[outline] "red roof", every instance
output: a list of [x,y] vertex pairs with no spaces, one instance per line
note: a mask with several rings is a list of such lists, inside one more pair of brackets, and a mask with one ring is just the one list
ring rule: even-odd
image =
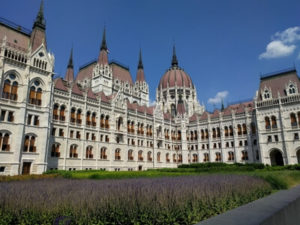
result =
[[95,61],[91,63],[86,66],[85,66],[79,70],[79,71],[76,78],[77,81],[81,81],[87,78],[87,79],[91,79],[92,78],[93,70],[93,69],[97,62]]
[[186,72],[181,69],[177,67],[173,67],[166,72],[161,79],[159,84],[158,89],[162,88],[164,89],[168,87],[166,86],[172,87],[176,86],[181,87],[193,87],[193,85],[192,81],[190,77]]
[[164,119],[167,120],[171,120],[171,114],[169,113],[164,113]]
[[184,103],[182,102],[180,103],[178,103],[177,108],[177,113],[183,115],[186,111],[185,110]]
[[103,49],[103,50],[100,51],[98,59],[98,63],[101,65],[107,65],[108,63],[108,55],[107,51]]
[[78,84],[76,82],[73,86],[72,91],[73,94],[81,95],[82,97],[83,94],[79,87],[78,88]]
[[88,98],[97,99],[95,94],[94,94],[90,88],[89,87],[87,94],[87,96]]
[[197,114],[195,112],[189,119],[190,122],[196,121],[197,119]]
[[64,84],[62,78],[58,78],[54,80],[55,84],[54,88],[64,91],[68,91],[68,89]]
[[128,82],[131,86],[133,83],[132,78],[130,73],[128,69],[114,62],[112,64],[111,62],[112,70],[112,71],[114,79],[117,79],[121,81],[122,82]]
[[283,97],[286,96],[285,90],[290,81],[291,81],[296,84],[296,85],[299,91],[300,89],[300,84],[298,76],[296,72],[296,70],[291,70],[289,71],[288,71],[277,74],[262,78],[261,79],[259,90],[259,100],[262,100],[261,96],[263,95],[262,91],[263,92],[265,88],[271,89],[272,94],[272,98],[278,98],[278,92],[282,98]]
[[205,111],[202,115],[201,114],[200,120],[207,120],[208,119],[208,115],[209,113]]
[[216,109],[216,111],[215,109],[212,115],[211,113],[211,118],[218,118],[220,113],[220,111]]
[[70,67],[68,67],[66,72],[65,77],[64,79],[69,82],[72,82],[74,79],[74,69]]
[[144,70],[141,68],[139,68],[137,72],[136,81],[142,82],[145,81],[144,74]]

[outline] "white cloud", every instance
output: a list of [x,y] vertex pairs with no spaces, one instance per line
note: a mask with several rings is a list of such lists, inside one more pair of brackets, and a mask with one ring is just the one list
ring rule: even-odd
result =
[[222,102],[222,100],[223,100],[228,96],[229,92],[227,91],[220,91],[222,92],[218,92],[214,98],[210,98],[208,99],[208,103],[213,104],[218,104]]
[[149,102],[149,106],[155,106],[156,105],[156,101],[155,100],[151,100],[150,98]]
[[286,45],[281,41],[273,41],[269,43],[266,48],[266,51],[259,56],[259,59],[266,58],[266,59],[284,57],[292,54],[296,48],[296,46],[294,45]]
[[300,27],[292,27],[287,29],[282,32],[276,32],[271,38],[271,42],[267,45],[266,50],[265,52],[259,55],[259,59],[265,59],[278,58],[288,56],[292,54],[295,50],[297,46],[296,47],[295,43],[300,40]]

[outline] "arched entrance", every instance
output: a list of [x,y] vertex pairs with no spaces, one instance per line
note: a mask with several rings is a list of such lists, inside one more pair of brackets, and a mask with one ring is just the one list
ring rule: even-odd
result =
[[275,149],[270,152],[271,165],[274,166],[282,166],[284,165],[283,160],[282,153],[277,149]]
[[296,156],[297,154],[297,163],[300,164],[300,149],[298,150]]

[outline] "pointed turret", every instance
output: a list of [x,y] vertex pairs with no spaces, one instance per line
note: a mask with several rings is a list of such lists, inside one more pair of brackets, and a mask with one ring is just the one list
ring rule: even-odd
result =
[[102,40],[101,47],[100,46],[100,51],[98,59],[98,63],[101,65],[109,64],[108,63],[108,50],[106,40],[106,29],[104,28]]
[[69,60],[66,73],[65,76],[65,78],[64,79],[69,82],[73,82],[74,80],[74,75],[73,60],[73,49],[72,47]]
[[141,50],[140,48],[139,57],[138,68],[137,72],[136,81],[142,82],[145,81],[143,66],[142,59],[142,55]]
[[175,45],[173,46],[173,50],[172,63],[171,62],[172,67],[178,67],[178,62],[176,54]]
[[40,6],[40,8],[35,21],[33,25],[31,36],[31,45],[32,51],[34,51],[42,44],[44,44],[46,48],[46,34],[45,36],[46,23],[44,17],[44,1],[42,0]]

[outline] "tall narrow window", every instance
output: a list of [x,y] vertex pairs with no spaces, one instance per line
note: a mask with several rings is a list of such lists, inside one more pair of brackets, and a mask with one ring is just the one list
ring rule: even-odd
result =
[[65,106],[62,105],[60,108],[60,118],[58,118],[62,121],[65,121]]
[[291,113],[290,115],[291,125],[292,127],[296,127],[297,126],[297,122],[295,113]]
[[271,128],[270,124],[270,120],[269,117],[265,117],[265,127],[266,129],[270,129]]
[[58,120],[58,106],[59,108],[58,104],[54,104],[53,109],[53,118],[54,120]]

